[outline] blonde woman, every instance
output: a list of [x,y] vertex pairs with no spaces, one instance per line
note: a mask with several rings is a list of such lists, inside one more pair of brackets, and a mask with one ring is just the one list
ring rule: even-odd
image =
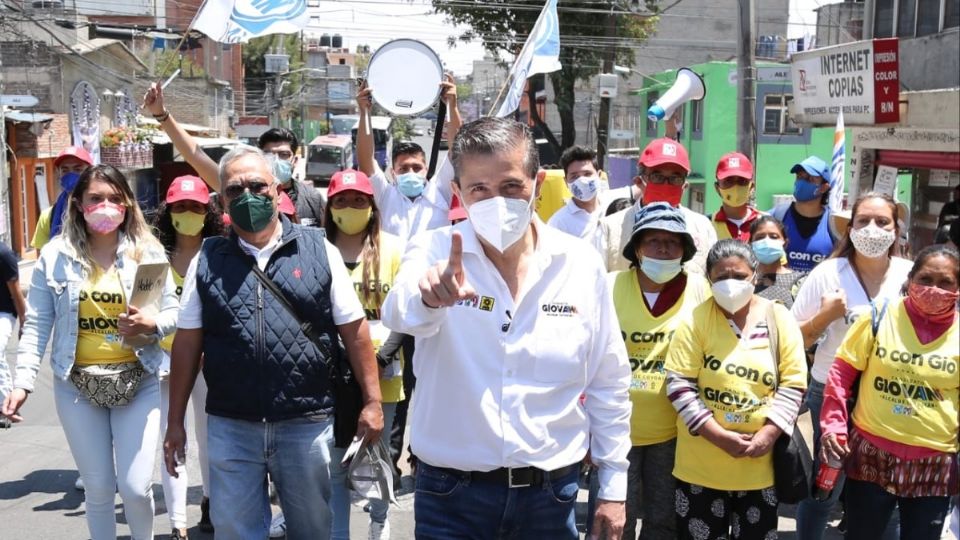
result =
[[[43,248],[32,276],[26,321],[19,347],[14,389],[4,402],[3,414],[13,417],[32,391],[43,354],[52,332],[53,339],[51,361],[54,372],[54,396],[58,417],[86,488],[85,511],[92,540],[116,539],[115,490],[120,493],[133,540],[152,539],[154,506],[151,489],[160,421],[160,397],[156,370],[164,357],[158,340],[174,330],[178,309],[174,282],[168,277],[157,313],[151,315],[128,303],[139,264],[167,262],[163,248],[152,235],[123,174],[111,166],[101,165],[84,171],[70,197],[63,232]],[[124,340],[134,337],[145,346],[126,346]]]

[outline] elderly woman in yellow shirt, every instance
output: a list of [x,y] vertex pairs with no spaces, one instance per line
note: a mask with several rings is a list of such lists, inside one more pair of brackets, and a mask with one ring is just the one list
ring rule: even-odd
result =
[[667,393],[678,413],[678,438],[674,475],[677,480],[675,504],[678,538],[698,539],[728,537],[763,540],[776,536],[778,502],[775,491],[771,450],[777,437],[793,430],[806,384],[807,373],[801,333],[786,309],[754,294],[758,262],[750,248],[736,239],[719,241],[709,252],[706,264],[713,297],[694,309],[691,317],[678,327],[666,357]]

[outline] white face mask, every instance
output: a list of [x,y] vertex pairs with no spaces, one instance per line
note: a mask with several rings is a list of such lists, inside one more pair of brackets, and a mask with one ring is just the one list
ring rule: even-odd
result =
[[744,307],[750,301],[755,289],[753,282],[734,279],[726,279],[712,284],[712,290],[714,298],[718,305],[729,313],[735,313]]
[[872,220],[867,226],[857,229],[852,229],[849,234],[850,239],[853,244],[856,251],[865,257],[870,258],[878,258],[887,254],[896,237],[895,231],[886,230],[876,225]]
[[574,198],[582,202],[587,202],[593,200],[597,195],[599,187],[598,177],[589,176],[582,176],[577,178],[572,182],[568,186]]
[[467,211],[470,223],[477,235],[501,253],[514,244],[524,235],[532,220],[532,206],[533,198],[527,200],[497,196],[474,203],[467,207]]
[[681,258],[665,260],[656,259],[644,256],[641,256],[641,260],[640,269],[646,276],[656,283],[660,284],[667,283],[679,274],[682,268]]

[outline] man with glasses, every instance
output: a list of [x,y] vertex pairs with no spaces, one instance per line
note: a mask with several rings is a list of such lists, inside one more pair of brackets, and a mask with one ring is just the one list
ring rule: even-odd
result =
[[749,159],[743,154],[736,152],[730,152],[721,157],[717,165],[715,188],[721,198],[721,209],[712,216],[712,221],[718,239],[735,239],[745,243],[750,243],[750,229],[753,223],[761,214],[758,210],[749,205],[750,196],[755,186],[753,166]]
[[80,176],[86,169],[94,164],[92,156],[81,146],[69,146],[60,152],[53,164],[61,187],[61,192],[56,202],[40,214],[31,243],[32,247],[39,250],[61,231],[67,202],[70,194]]
[[787,233],[786,248],[789,266],[794,270],[800,272],[809,272],[820,262],[828,257],[833,250],[836,239],[830,225],[830,215],[828,204],[830,187],[829,180],[829,169],[826,163],[816,156],[810,156],[791,168],[790,172],[796,175],[794,186],[794,201],[776,206],[769,212],[784,223]]
[[[177,462],[185,458],[184,414],[190,393],[201,366],[207,386],[208,443],[211,489],[211,515],[218,538],[267,538],[269,500],[266,480],[268,473],[276,486],[285,519],[288,539],[330,538],[330,449],[333,444],[334,401],[329,367],[340,358],[338,342],[342,342],[362,394],[363,403],[356,434],[370,442],[378,439],[383,427],[378,371],[365,315],[339,251],[325,239],[322,231],[293,224],[277,212],[278,185],[269,160],[259,149],[243,145],[228,152],[220,162],[223,203],[231,218],[231,235],[207,239],[185,275],[178,329],[171,353],[169,422],[164,445],[165,467],[175,478]],[[308,337],[303,324],[311,324],[313,337]]]
[[633,179],[641,194],[640,200],[631,207],[601,219],[597,247],[603,255],[608,272],[627,270],[631,263],[622,255],[624,247],[631,237],[635,214],[643,206],[656,202],[665,202],[683,211],[688,231],[692,236],[697,249],[693,258],[684,264],[684,269],[689,273],[705,274],[706,254],[717,240],[716,231],[708,218],[680,204],[688,187],[687,176],[691,170],[687,150],[677,141],[666,137],[652,140],[643,151],[639,160],[639,175]]

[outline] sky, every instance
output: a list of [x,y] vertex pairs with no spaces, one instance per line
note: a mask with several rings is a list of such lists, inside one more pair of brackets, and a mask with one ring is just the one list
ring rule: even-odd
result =
[[[447,68],[459,76],[471,74],[473,60],[483,58],[484,52],[478,41],[467,44],[459,43],[453,49],[447,45],[447,37],[461,33],[456,28],[446,23],[443,15],[431,14],[432,6],[430,0],[320,0],[318,8],[310,8],[315,17],[306,34],[318,37],[324,33],[343,35],[345,47],[355,51],[357,45],[366,44],[373,50],[387,41],[399,38],[411,38],[423,41],[436,51]],[[790,17],[787,32],[789,38],[801,37],[806,33],[815,34],[816,14],[813,10],[822,5],[835,2],[831,0],[790,0]],[[756,6],[763,0],[755,0]],[[733,5],[736,0],[727,0]]]

